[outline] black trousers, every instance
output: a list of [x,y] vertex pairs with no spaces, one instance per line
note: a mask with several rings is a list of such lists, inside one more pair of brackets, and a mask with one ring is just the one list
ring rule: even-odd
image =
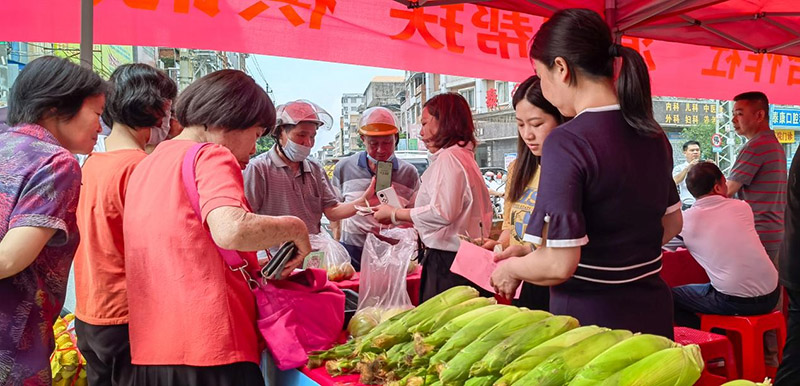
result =
[[550,288],[545,286],[539,286],[527,282],[523,282],[521,291],[520,292],[520,298],[511,300],[513,305],[519,307],[525,307],[532,310],[536,310],[549,311],[550,293]]
[[265,382],[258,365],[251,362],[239,362],[226,365],[201,367],[197,366],[173,365],[145,365],[133,365],[133,385],[142,386],[156,385],[161,386],[264,386]]
[[463,285],[471,286],[477,289],[482,297],[494,297],[492,293],[483,289],[462,276],[456,274],[451,272],[450,268],[456,256],[456,252],[445,251],[436,249],[428,248],[425,251],[422,261],[423,270],[421,275],[420,294],[420,303],[425,301],[450,288]]
[[787,338],[783,354],[783,358],[777,373],[774,386],[787,386],[800,385],[800,290],[794,290],[787,288],[789,300],[787,334]]
[[87,380],[90,386],[130,386],[132,370],[128,324],[102,326],[92,325],[75,319],[75,330],[77,337],[77,344],[78,348],[87,361]]

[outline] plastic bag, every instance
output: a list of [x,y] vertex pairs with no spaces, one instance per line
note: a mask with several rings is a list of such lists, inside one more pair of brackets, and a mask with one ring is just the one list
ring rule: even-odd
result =
[[52,381],[53,386],[84,386],[88,385],[86,369],[86,361],[79,351],[76,344],[77,338],[74,332],[74,314],[68,314],[63,319],[59,317],[54,324],[53,329],[56,346],[50,358]]
[[[320,268],[325,269],[328,273],[328,280],[333,281],[341,281],[351,279],[356,272],[350,261],[350,257],[346,249],[338,242],[325,232],[309,235],[311,245],[313,253],[307,257],[303,268]],[[316,254],[313,252],[320,252],[322,254]]]
[[407,269],[407,274],[409,275],[417,271],[419,267],[419,263],[416,259],[418,253],[417,248],[418,234],[416,230],[412,228],[407,228],[394,227],[387,229],[382,229],[379,233],[378,238],[393,245],[401,241],[414,244],[414,249],[407,249],[397,252],[403,254],[401,257],[407,258],[410,262]]
[[[416,239],[411,239],[408,232],[392,232],[387,236],[383,231],[379,237],[374,234],[367,234],[362,256],[362,268],[359,283],[359,302],[358,309],[348,325],[348,332],[355,337],[364,335],[377,325],[397,314],[413,306],[406,290],[406,278],[410,257],[416,253],[417,247]],[[390,241],[397,241],[393,245]]]

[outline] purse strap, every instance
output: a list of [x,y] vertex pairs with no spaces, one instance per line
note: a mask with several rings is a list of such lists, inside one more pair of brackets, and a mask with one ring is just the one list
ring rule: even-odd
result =
[[[191,204],[202,225],[203,221],[199,203],[199,194],[196,181],[196,162],[197,156],[201,149],[211,143],[197,143],[190,148],[186,153],[183,160],[181,170],[183,184]],[[256,288],[260,285],[253,277],[258,277],[258,271],[249,267],[248,261],[242,257],[237,251],[229,250],[220,247],[214,242],[209,230],[208,235],[220,254],[223,258],[231,271],[239,271],[252,290]]]

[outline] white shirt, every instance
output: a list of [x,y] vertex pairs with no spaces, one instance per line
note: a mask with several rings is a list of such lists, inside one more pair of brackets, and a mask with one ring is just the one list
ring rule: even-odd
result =
[[[688,173],[681,182],[677,185],[680,195],[680,199],[683,204],[690,205],[694,204],[696,200],[692,194],[688,190],[686,183],[686,177],[688,177]],[[686,168],[690,165],[687,161],[683,163],[675,166],[672,172],[673,178],[682,172]]]
[[465,147],[455,145],[438,151],[431,156],[432,163],[422,176],[422,182],[415,201],[415,208],[411,210],[411,219],[423,242],[427,247],[446,251],[457,252],[459,245],[459,233],[473,238],[488,237],[492,224],[492,209],[486,185],[474,157],[473,146],[470,144]]
[[724,294],[741,297],[754,297],[770,294],[778,286],[778,273],[766,252],[755,229],[753,213],[749,205],[744,201],[713,195],[698,199],[692,207],[684,212],[684,221],[683,230],[681,234],[688,249],[697,261],[706,271],[714,288]]

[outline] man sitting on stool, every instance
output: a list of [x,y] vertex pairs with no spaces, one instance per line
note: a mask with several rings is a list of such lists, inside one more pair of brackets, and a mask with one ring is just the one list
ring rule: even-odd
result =
[[710,278],[710,284],[692,284],[673,288],[675,320],[678,325],[694,328],[700,328],[700,321],[696,313],[727,315],[755,315],[770,313],[777,303],[779,295],[778,274],[763,246],[756,231],[752,210],[746,202],[727,198],[726,180],[717,166],[709,162],[700,162],[689,170],[686,180],[688,190],[697,200],[692,207],[683,213],[683,229],[681,234],[688,249]]

